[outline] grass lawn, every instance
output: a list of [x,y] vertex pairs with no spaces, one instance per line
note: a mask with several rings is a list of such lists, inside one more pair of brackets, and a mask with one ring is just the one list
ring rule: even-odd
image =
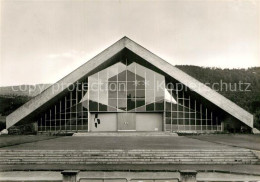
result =
[[66,137],[61,137],[49,140],[45,140],[36,142],[27,143],[19,145],[9,146],[0,149],[19,150],[79,150],[99,150],[120,149],[124,150],[141,149],[178,149],[176,150],[187,149],[230,149],[234,147],[232,147],[220,144],[217,144],[210,142],[189,138],[181,136],[180,137],[164,136],[156,136],[152,137],[142,136],[131,136],[133,137],[125,136],[120,137],[116,136],[108,136],[110,137],[104,136],[84,136],[80,137],[80,136],[75,137],[71,136],[64,136]]
[[46,140],[54,138],[57,138],[57,136],[52,136],[36,135],[0,135],[0,148],[3,147],[11,146],[16,145],[27,143],[30,143],[39,141]]
[[4,135],[0,136],[0,149],[23,150],[72,150],[76,149],[80,150],[91,149],[95,149],[99,150],[106,149],[122,149],[126,150],[137,149],[202,149],[228,149],[236,147],[247,148],[249,149],[260,150],[260,135],[230,134],[220,134],[218,135],[209,135],[187,136],[181,136],[177,137],[169,136],[156,136],[152,137],[142,136],[122,136],[118,137],[108,136],[89,136],[75,137],[69,136],[59,137],[55,136],[33,135]]
[[212,142],[218,144],[224,144],[224,145],[240,147],[250,149],[256,150],[260,150],[260,135],[244,134],[221,134],[217,135],[205,135],[191,136],[187,136],[187,137],[204,141]]

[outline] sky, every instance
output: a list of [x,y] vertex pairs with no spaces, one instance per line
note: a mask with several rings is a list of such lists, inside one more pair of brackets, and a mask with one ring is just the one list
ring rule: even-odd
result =
[[43,1],[37,0],[33,1],[27,0],[0,0],[0,18],[0,86],[27,84],[54,83],[62,78],[124,36],[128,37],[160,57],[174,65],[194,65],[208,67],[233,68],[244,68],[260,66],[260,0],[205,0],[145,1],[128,1],[124,0],[110,1],[93,1],[47,0]]

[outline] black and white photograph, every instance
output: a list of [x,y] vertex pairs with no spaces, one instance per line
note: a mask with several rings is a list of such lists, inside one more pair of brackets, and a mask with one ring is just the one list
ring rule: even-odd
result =
[[260,0],[0,0],[0,182],[260,182]]

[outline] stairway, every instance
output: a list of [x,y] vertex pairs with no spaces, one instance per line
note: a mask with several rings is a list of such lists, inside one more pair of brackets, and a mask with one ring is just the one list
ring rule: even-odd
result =
[[39,164],[257,164],[259,160],[252,151],[248,150],[240,149],[230,150],[0,150],[0,165],[4,165]]
[[104,136],[120,136],[118,137],[125,136],[150,136],[148,137],[155,136],[173,136],[178,137],[178,135],[177,133],[165,132],[131,132],[133,131],[129,132],[123,131],[125,132],[84,132],[74,133],[73,136],[99,136],[97,137]]

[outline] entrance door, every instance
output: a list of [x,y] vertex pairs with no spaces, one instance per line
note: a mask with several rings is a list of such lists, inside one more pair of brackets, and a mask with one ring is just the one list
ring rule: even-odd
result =
[[118,129],[118,131],[135,131],[136,129],[136,117],[135,113],[117,113]]

